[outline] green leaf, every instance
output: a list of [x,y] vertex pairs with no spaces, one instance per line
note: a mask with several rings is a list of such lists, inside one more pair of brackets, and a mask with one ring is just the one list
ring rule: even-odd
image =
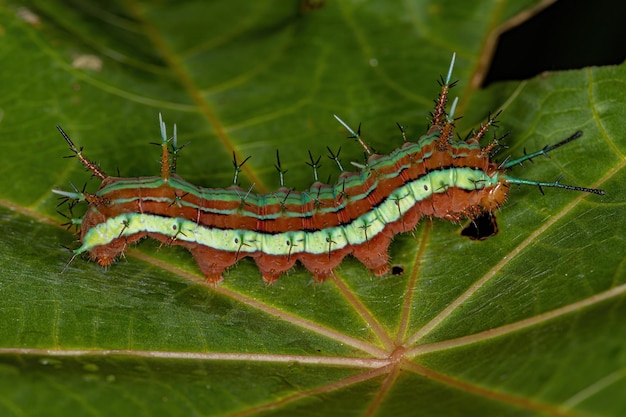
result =
[[[540,10],[545,1],[292,2],[278,1],[150,2],[40,1],[0,4],[0,230],[0,416],[63,415],[415,415],[515,415],[620,416],[626,412],[625,256],[625,141],[622,126],[626,116],[626,65],[545,74],[529,81],[497,83],[484,90],[477,89],[495,30],[523,12]],[[386,154],[403,142],[394,122],[402,123],[411,141],[424,134],[427,115],[453,51],[457,53],[459,131],[464,134],[501,108],[500,133],[511,131],[500,159],[534,150],[583,130],[584,137],[511,173],[522,178],[553,180],[563,174],[563,183],[606,189],[605,197],[565,191],[514,187],[498,218],[500,234],[481,243],[459,237],[460,225],[424,219],[414,233],[397,237],[391,248],[392,261],[404,274],[375,278],[353,258],[343,262],[332,280],[318,285],[300,265],[273,285],[265,286],[253,262],[244,260],[227,273],[223,285],[207,286],[188,252],[144,241],[107,270],[80,257],[72,262],[65,246],[76,247],[75,237],[64,229],[52,188],[70,189],[70,182],[93,191],[98,186],[70,155],[54,126],[58,123],[105,172],[130,176],[157,175],[159,151],[148,144],[159,140],[158,112],[170,127],[176,123],[181,143],[190,142],[178,160],[179,175],[202,186],[223,187],[232,183],[232,151],[242,159],[251,154],[241,181],[258,192],[269,192],[279,186],[274,153],[279,148],[288,186],[304,190],[313,179],[306,154],[322,155],[341,146],[343,165],[362,160],[362,152],[332,117],[334,113],[354,127],[360,122],[368,144]],[[324,158],[321,179],[338,174],[333,162]]]

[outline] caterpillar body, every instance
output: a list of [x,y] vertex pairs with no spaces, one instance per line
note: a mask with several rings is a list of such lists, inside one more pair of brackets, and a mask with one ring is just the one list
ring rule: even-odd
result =
[[[604,195],[602,190],[516,178],[506,173],[511,167],[545,154],[579,137],[581,131],[560,142],[524,156],[498,164],[490,158],[495,142],[483,147],[479,143],[496,119],[491,117],[466,140],[456,140],[453,116],[456,100],[450,112],[446,111],[454,56],[447,75],[441,82],[441,90],[427,132],[415,142],[406,141],[388,155],[374,154],[356,132],[335,116],[362,145],[369,157],[355,172],[343,172],[334,184],[314,183],[305,191],[299,192],[283,187],[270,194],[257,194],[234,185],[227,188],[205,188],[193,185],[175,174],[176,156],[179,150],[175,128],[173,138],[168,137],[164,123],[160,117],[162,143],[161,174],[153,177],[125,178],[109,176],[86,157],[61,128],[57,126],[75,156],[102,183],[96,193],[53,190],[72,204],[83,201],[89,205],[85,216],[72,222],[81,224],[81,246],[73,251],[75,257],[86,252],[102,266],[108,266],[130,245],[146,237],[154,238],[166,244],[183,246],[191,252],[209,282],[220,282],[224,271],[246,257],[253,257],[265,282],[270,283],[299,262],[319,281],[324,281],[348,254],[354,256],[376,275],[388,274],[388,247],[396,234],[412,231],[423,216],[439,218],[456,222],[470,218],[473,229],[486,222],[488,232],[476,230],[468,234],[481,239],[497,231],[494,212],[505,203],[511,184],[518,184],[560,188]],[[235,162],[235,178],[241,166]]]

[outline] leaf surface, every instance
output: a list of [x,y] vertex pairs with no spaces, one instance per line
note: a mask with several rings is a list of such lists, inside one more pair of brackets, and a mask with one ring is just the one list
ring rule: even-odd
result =
[[[132,0],[106,3],[38,1],[0,5],[0,229],[0,415],[414,415],[417,409],[423,415],[584,415],[619,416],[626,412],[625,350],[624,185],[625,65],[545,74],[529,81],[497,83],[482,91],[475,87],[492,34],[521,13],[541,9],[542,2],[283,2],[140,2]],[[158,174],[158,150],[148,144],[159,140],[158,112],[170,127],[175,123],[181,143],[189,142],[178,162],[178,174],[199,186],[226,187],[233,181],[232,153],[241,161],[251,154],[239,181],[258,192],[270,192],[279,186],[274,153],[279,148],[288,187],[304,190],[314,178],[306,154],[322,155],[341,146],[343,167],[363,158],[361,149],[332,118],[332,113],[361,130],[369,145],[386,154],[403,142],[394,122],[402,123],[411,141],[424,133],[439,74],[445,74],[453,51],[457,53],[458,128],[463,136],[493,112],[502,110],[499,133],[511,132],[499,160],[534,150],[583,130],[583,138],[510,173],[515,176],[552,181],[563,174],[563,183],[606,189],[605,197],[550,189],[544,197],[533,187],[513,188],[508,202],[498,214],[500,234],[481,243],[459,237],[460,225],[424,219],[414,233],[396,237],[390,252],[397,274],[377,279],[354,259],[344,260],[331,281],[316,285],[302,266],[266,287],[252,261],[241,261],[219,286],[207,286],[188,252],[145,241],[107,270],[80,257],[66,266],[76,238],[64,229],[51,188],[71,189],[70,182],[93,192],[98,186],[70,155],[54,126],[58,123],[103,171],[129,177]],[[320,176],[337,179],[338,168],[324,156]]]

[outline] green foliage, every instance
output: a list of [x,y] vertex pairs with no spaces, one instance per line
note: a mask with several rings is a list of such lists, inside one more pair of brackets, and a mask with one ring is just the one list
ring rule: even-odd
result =
[[[60,415],[416,415],[624,415],[626,382],[624,165],[626,105],[625,65],[546,74],[528,81],[500,83],[481,91],[471,84],[491,30],[540,2],[465,1],[353,2],[328,0],[317,10],[286,1],[143,2],[41,1],[0,5],[0,275],[0,416]],[[460,128],[462,135],[487,117],[487,112],[502,109],[500,134],[510,131],[501,160],[560,140],[581,129],[583,138],[512,172],[519,177],[550,180],[564,174],[563,182],[606,189],[605,197],[558,190],[515,189],[499,216],[500,235],[480,243],[458,237],[460,225],[423,220],[414,233],[397,238],[391,248],[393,263],[404,267],[404,274],[376,279],[355,260],[344,261],[334,279],[318,286],[301,266],[271,286],[264,285],[253,263],[246,260],[228,272],[223,285],[206,285],[188,253],[145,241],[107,271],[80,257],[62,271],[71,254],[62,245],[76,247],[75,238],[63,229],[51,188],[97,187],[75,160],[62,158],[70,153],[54,127],[58,123],[105,172],[128,176],[155,175],[158,165],[158,112],[170,126],[175,122],[184,148],[178,165],[181,176],[200,185],[226,187],[232,180],[232,151],[242,158],[251,154],[241,184],[263,193],[279,187],[274,167],[275,149],[279,148],[288,186],[303,190],[313,179],[306,150],[317,156],[341,145],[343,165],[363,159],[358,144],[350,143],[332,113],[354,126],[361,122],[367,143],[385,154],[402,143],[394,122],[403,124],[410,140],[424,133],[427,114],[438,91],[435,79],[446,71],[452,52],[456,50]],[[320,176],[338,177],[333,161],[325,160]]]

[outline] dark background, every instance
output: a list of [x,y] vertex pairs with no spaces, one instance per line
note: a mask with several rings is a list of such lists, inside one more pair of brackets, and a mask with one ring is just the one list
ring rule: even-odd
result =
[[490,69],[484,82],[484,86],[497,81],[528,79],[545,71],[575,69],[591,66],[618,64],[626,60],[626,1],[614,0],[561,0],[550,6],[523,24],[512,29],[501,36]]

